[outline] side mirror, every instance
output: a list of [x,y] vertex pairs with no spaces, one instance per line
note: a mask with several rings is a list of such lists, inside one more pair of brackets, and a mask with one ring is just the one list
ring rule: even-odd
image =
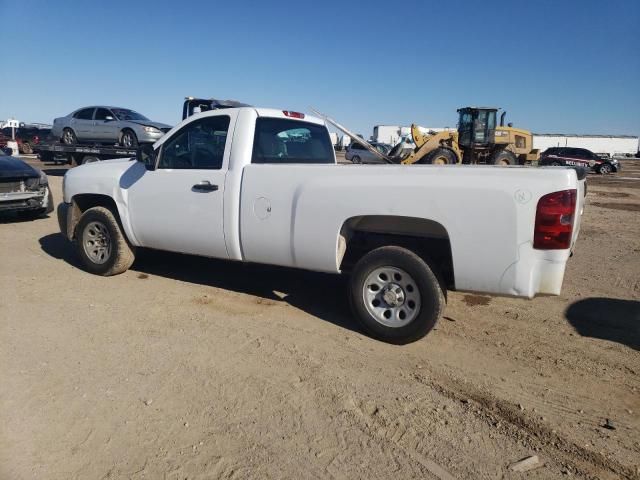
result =
[[136,154],[136,160],[144,164],[147,170],[151,171],[155,170],[156,158],[156,152],[151,144],[143,144],[137,149]]
[[113,121],[114,119],[114,117],[112,116],[106,116],[104,120],[107,121]]

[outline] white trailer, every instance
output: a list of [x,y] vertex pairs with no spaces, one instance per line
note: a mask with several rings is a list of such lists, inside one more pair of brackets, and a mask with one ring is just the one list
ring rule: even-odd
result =
[[548,148],[555,147],[569,147],[584,148],[598,154],[605,153],[612,157],[616,156],[635,155],[639,149],[639,137],[627,135],[591,135],[557,134],[533,134],[533,148],[538,149],[542,152]]
[[338,146],[339,151],[340,150],[344,150],[349,146],[351,142],[351,138],[347,135],[342,135],[340,138]]
[[330,136],[331,142],[335,150],[336,149],[338,148],[338,141],[339,141],[337,133],[333,132],[330,132]]
[[400,140],[401,136],[401,127],[393,125],[376,125],[373,129],[373,134],[371,138],[373,142],[382,143],[388,144],[393,146],[397,144]]

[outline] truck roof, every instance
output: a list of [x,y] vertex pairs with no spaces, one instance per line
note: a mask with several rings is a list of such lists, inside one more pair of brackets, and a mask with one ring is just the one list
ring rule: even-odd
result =
[[325,124],[324,120],[312,115],[307,114],[302,112],[296,112],[288,110],[281,110],[270,108],[255,108],[255,110],[258,114],[258,116],[271,117],[290,119],[304,121],[318,124],[323,125]]
[[214,112],[218,112],[222,113],[234,110],[252,110],[256,112],[259,117],[282,118],[285,119],[303,121],[321,125],[325,125],[324,120],[318,117],[301,112],[286,110],[282,110],[278,109],[247,106],[243,106],[239,107],[234,107],[207,111],[195,114],[194,116],[206,116],[210,115]]

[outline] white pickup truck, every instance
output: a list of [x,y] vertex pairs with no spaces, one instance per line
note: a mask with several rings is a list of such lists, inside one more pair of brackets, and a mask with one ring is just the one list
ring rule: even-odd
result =
[[337,165],[328,131],[322,119],[296,112],[246,107],[209,111],[189,117],[150,147],[139,151],[136,159],[119,159],[84,165],[68,171],[63,181],[64,201],[58,208],[59,228],[74,243],[87,270],[98,275],[116,275],[131,267],[137,246],[239,261],[261,263],[350,275],[350,299],[355,315],[369,334],[388,342],[407,343],[427,335],[442,313],[447,289],[526,297],[560,294],[565,268],[579,230],[585,187],[584,174],[571,168],[531,168],[480,166]]

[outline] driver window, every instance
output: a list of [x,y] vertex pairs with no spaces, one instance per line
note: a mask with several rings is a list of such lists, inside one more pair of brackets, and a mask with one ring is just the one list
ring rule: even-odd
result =
[[163,144],[158,168],[163,169],[221,169],[229,124],[230,116],[214,116],[196,120],[188,124]]

